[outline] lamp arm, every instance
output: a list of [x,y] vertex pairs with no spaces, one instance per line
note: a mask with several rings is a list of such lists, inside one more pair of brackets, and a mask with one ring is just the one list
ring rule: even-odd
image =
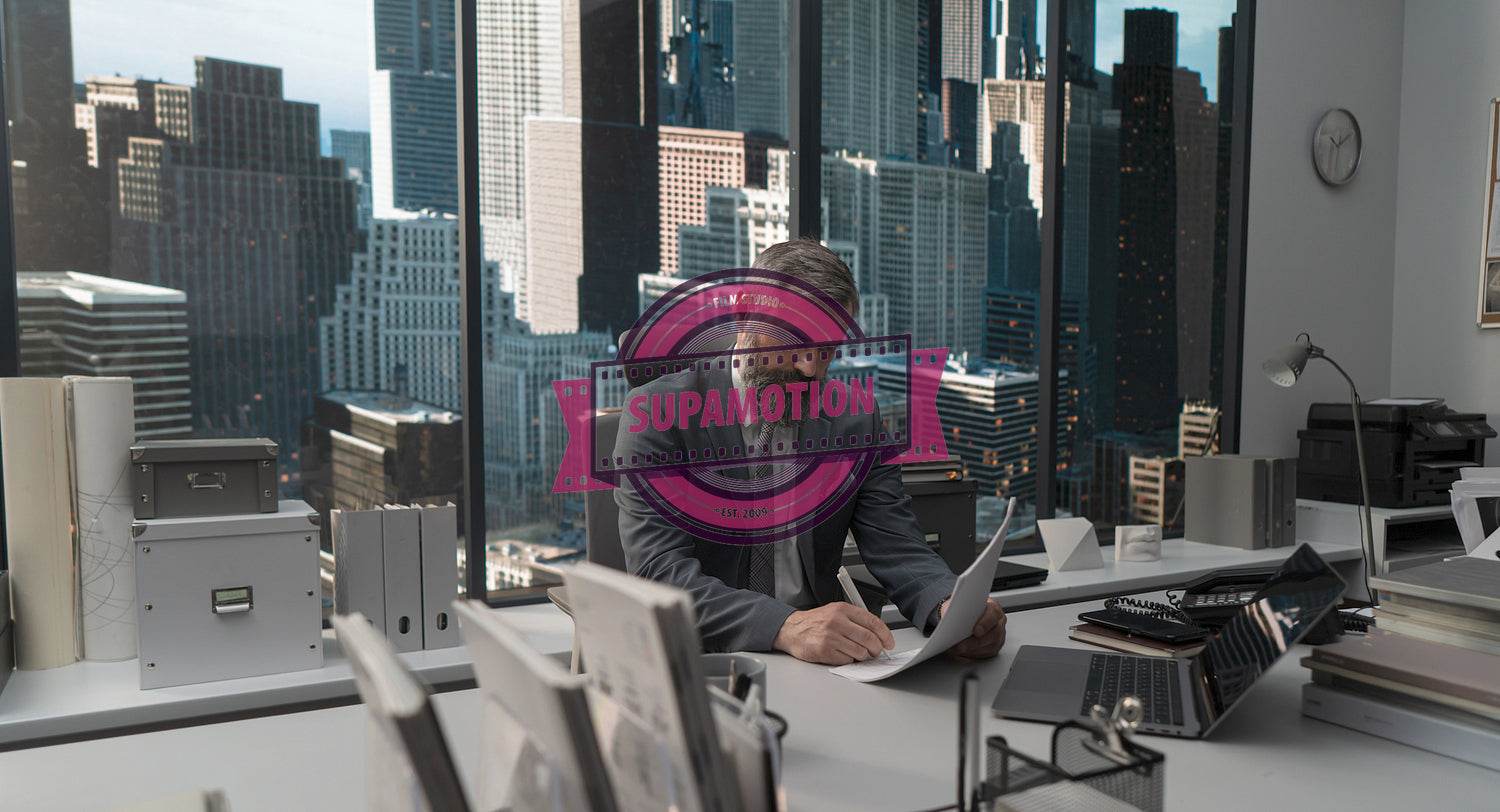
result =
[[1376,576],[1375,567],[1375,558],[1371,504],[1361,430],[1362,425],[1361,402],[1353,380],[1339,364],[1320,350],[1316,350],[1315,355],[1330,363],[1344,378],[1349,385],[1353,415],[1355,441],[1360,485],[1363,504],[1364,534],[1362,547],[1365,553],[1366,589],[1371,598],[1371,604],[1375,602],[1371,593],[1368,579]]

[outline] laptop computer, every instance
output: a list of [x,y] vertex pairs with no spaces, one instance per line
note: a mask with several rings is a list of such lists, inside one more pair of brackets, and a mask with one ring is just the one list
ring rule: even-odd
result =
[[1338,603],[1346,584],[1309,545],[1302,544],[1266,583],[1211,639],[1204,651],[1189,660],[1160,658],[1080,649],[1026,645],[1020,648],[992,708],[998,715],[1014,719],[1053,722],[1088,718],[1090,709],[1096,703],[1112,710],[1119,695],[1135,695],[1146,705],[1146,715],[1138,728],[1139,732],[1197,738],[1208,736],[1243,698],[1263,673]]

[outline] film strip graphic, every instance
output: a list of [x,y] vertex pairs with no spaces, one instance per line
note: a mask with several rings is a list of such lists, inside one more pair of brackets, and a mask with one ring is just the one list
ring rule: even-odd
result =
[[[911,350],[910,335],[890,335],[837,343],[802,344],[594,363],[590,377],[553,383],[569,438],[553,492],[574,492],[613,487],[621,475],[685,473],[702,479],[716,469],[753,464],[793,464],[803,471],[812,464],[869,457],[874,462],[908,462],[946,459],[948,455],[936,408],[936,393],[948,352],[944,349]],[[616,422],[594,419],[605,407],[621,407],[618,431],[674,437],[672,442],[657,443],[655,450],[608,456],[594,450],[615,445],[612,438],[600,437],[600,431],[615,431]],[[736,371],[749,378],[757,368],[785,369],[787,365],[814,358],[832,365],[824,379],[733,386]],[[745,441],[740,427],[786,414],[804,418],[796,439],[760,444]],[[664,376],[678,376],[678,385],[651,387],[648,393],[635,393],[636,388]]]

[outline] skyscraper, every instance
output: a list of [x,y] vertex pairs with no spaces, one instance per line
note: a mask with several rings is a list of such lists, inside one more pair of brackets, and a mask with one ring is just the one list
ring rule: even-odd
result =
[[566,0],[569,29],[563,48],[563,115],[554,117],[531,116],[524,123],[525,184],[525,264],[516,282],[518,314],[538,332],[599,331],[613,334],[635,321],[636,276],[660,269],[656,43],[641,43],[640,34],[655,35],[656,3],[652,0],[595,4]]
[[369,132],[332,129],[330,133],[331,155],[344,161],[347,176],[356,183],[359,209],[358,225],[362,229],[368,229],[370,220],[373,216],[373,187],[371,177],[371,137]]
[[1210,334],[1212,327],[1213,246],[1217,143],[1216,113],[1207,101],[1197,73],[1176,67],[1176,14],[1155,8],[1125,11],[1125,62],[1116,66],[1112,87],[1120,114],[1119,163],[1119,267],[1113,297],[1117,311],[1113,365],[1115,382],[1114,429],[1142,433],[1174,425],[1186,380],[1207,382]]
[[822,146],[828,150],[844,150],[871,158],[917,159],[918,26],[915,4],[860,0],[829,0],[823,3],[822,60]]
[[75,126],[71,20],[68,0],[26,0],[0,3],[6,52],[5,89],[14,187],[14,247],[18,268],[25,270],[58,271],[105,268],[108,257],[103,177],[89,165],[88,137]]
[[733,132],[662,126],[658,131],[660,187],[660,273],[676,275],[678,266],[678,229],[685,225],[701,225],[704,221],[704,191],[710,187],[739,187],[764,188],[766,181],[766,153],[769,143],[765,137]]
[[[479,194],[484,259],[498,262],[507,288],[523,296],[516,279],[525,266],[525,184],[527,171],[524,122],[528,116],[561,116],[564,109],[564,11],[562,2],[535,3],[531,0],[480,0],[476,19],[480,171]],[[576,53],[577,28],[567,34]]]
[[347,275],[351,254],[359,248],[353,183],[346,178],[342,161],[320,156],[317,106],[283,99],[281,69],[198,57],[195,88],[154,84],[152,119],[161,136],[129,138],[127,155],[118,161],[119,193],[111,208],[112,233],[111,268],[116,277],[182,290],[187,295],[194,431],[207,436],[268,435],[282,445],[285,482],[295,476],[300,421],[310,412],[312,395],[318,387],[317,318],[331,309],[335,284]]
[[977,356],[982,348],[983,299],[981,293],[987,277],[987,179],[983,174],[907,161],[875,160],[837,153],[823,156],[822,174],[828,213],[825,233],[829,240],[851,243],[857,251],[856,279],[862,291],[884,294],[890,300],[889,321],[891,330],[911,333],[917,347],[948,347],[955,355],[968,351]]
[[786,34],[788,23],[788,0],[736,0],[733,19],[734,33],[734,129],[745,133],[758,132],[785,139],[789,136],[786,87],[788,79],[788,44]]
[[17,279],[21,374],[56,378],[64,375],[125,376],[134,379],[135,436],[139,439],[187,438],[192,430],[186,295],[181,291],[75,272],[22,272]]
[[[349,282],[337,286],[331,313],[320,320],[319,331],[322,362],[319,392],[337,389],[378,391],[422,401],[455,411],[460,410],[462,386],[460,363],[462,340],[459,306],[462,283],[459,255],[459,222],[455,216],[428,214],[401,219],[375,219],[370,225],[366,250],[354,254]],[[498,333],[515,329],[512,296],[500,290],[498,266],[487,262],[483,268],[481,315],[484,345],[492,348]]]
[[450,213],[458,212],[455,3],[436,0],[373,0],[372,43],[370,88],[372,181],[375,216],[388,217],[395,211],[433,210]]
[[941,51],[942,107],[944,126],[944,140],[949,151],[948,164],[973,171],[986,168],[979,156],[979,128],[983,113],[981,109],[981,87],[984,80],[983,41],[985,35],[983,6],[988,0],[944,0],[941,15]]

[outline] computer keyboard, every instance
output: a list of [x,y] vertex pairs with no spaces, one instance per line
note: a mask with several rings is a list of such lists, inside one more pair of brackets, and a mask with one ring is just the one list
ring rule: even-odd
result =
[[1128,695],[1136,696],[1143,704],[1142,722],[1148,724],[1179,725],[1184,723],[1178,673],[1174,662],[1168,659],[1116,654],[1097,653],[1092,655],[1088,680],[1080,712],[1086,718],[1095,704],[1103,706],[1107,712],[1113,710],[1119,698]]

